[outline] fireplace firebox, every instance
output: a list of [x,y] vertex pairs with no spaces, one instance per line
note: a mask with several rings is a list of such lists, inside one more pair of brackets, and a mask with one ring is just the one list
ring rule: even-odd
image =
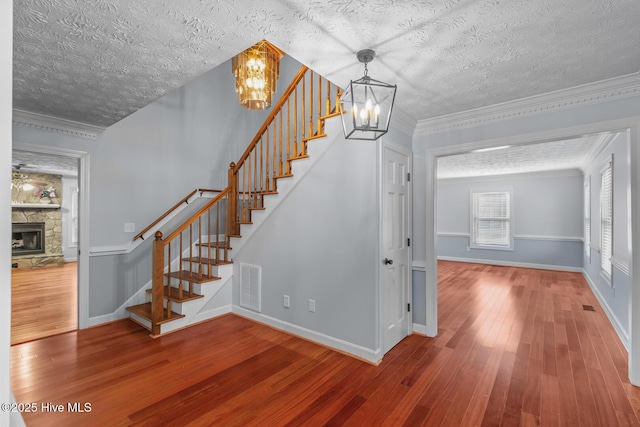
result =
[[12,256],[15,256],[31,254],[38,254],[45,253],[45,226],[44,222],[36,222],[32,223],[12,223],[12,240],[11,244],[12,250]]

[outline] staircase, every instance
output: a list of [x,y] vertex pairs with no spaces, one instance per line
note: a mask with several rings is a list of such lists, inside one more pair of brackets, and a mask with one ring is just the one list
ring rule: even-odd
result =
[[147,290],[148,303],[127,307],[131,319],[147,329],[156,337],[206,319],[200,311],[214,297],[231,278],[233,273],[231,241],[238,242],[242,235],[242,225],[252,223],[252,212],[265,210],[265,199],[278,194],[278,180],[292,177],[292,162],[308,158],[307,142],[325,137],[324,128],[325,120],[342,114],[339,103],[340,89],[303,65],[239,160],[230,164],[227,187],[166,237],[160,231],[156,231],[153,246],[152,288]]

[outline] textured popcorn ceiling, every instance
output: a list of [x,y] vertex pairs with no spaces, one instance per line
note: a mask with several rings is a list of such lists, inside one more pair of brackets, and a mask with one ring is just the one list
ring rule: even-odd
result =
[[603,144],[604,138],[600,134],[573,139],[510,147],[494,151],[480,152],[475,152],[438,158],[438,165],[437,174],[439,179],[473,177],[556,170],[577,169],[581,167],[584,160],[591,153],[600,147],[596,145]]
[[183,0],[178,1],[134,0],[14,0],[14,108],[104,127],[110,125],[223,62],[264,37],[301,62],[343,86],[362,75],[362,65],[356,62],[355,53],[362,48],[373,48],[379,55],[368,68],[372,78],[398,84],[397,105],[415,119],[420,120],[562,89],[640,71],[640,1],[634,0],[278,0],[247,1]]

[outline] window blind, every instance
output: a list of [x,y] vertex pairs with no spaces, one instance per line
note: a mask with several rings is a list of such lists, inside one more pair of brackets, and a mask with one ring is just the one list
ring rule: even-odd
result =
[[510,192],[485,192],[483,193],[473,193],[472,202],[472,209],[473,213],[472,224],[472,246],[489,246],[510,247]]
[[610,161],[602,171],[601,176],[601,269],[607,278],[611,278],[611,273],[612,243],[613,221],[613,183],[612,164]]

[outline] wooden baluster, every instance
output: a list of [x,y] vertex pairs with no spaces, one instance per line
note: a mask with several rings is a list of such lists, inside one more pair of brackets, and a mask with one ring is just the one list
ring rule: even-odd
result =
[[[182,298],[183,286],[183,270],[182,265],[183,243],[184,238],[183,233],[180,233],[178,237],[179,239],[179,256],[178,254],[179,261],[178,265],[179,279],[179,297]],[[189,225],[190,235],[192,226],[193,225]],[[170,315],[170,311],[167,311],[168,315]],[[169,263],[171,263],[171,259],[169,259]],[[169,287],[172,284],[169,282]]]
[[[311,137],[314,135],[313,130],[313,113],[314,97],[313,80],[314,74],[311,70],[309,77],[310,84],[309,93],[309,120],[308,127],[309,125],[307,137]],[[306,157],[307,142],[305,141],[302,148],[304,157],[305,155]]]
[[164,279],[164,243],[162,240],[162,232],[158,231],[155,234],[155,239],[153,243],[153,250],[152,269],[153,273],[152,288],[151,315],[151,333],[154,337],[160,334],[160,323],[163,319]]
[[231,162],[228,174],[228,185],[230,189],[229,194],[227,198],[227,222],[226,235],[235,235],[239,233],[236,231],[237,217],[237,203],[238,193],[237,195],[238,188],[237,175],[234,170],[235,168],[235,163]]
[[305,149],[304,148],[305,143],[304,140],[306,136],[306,116],[305,112],[306,102],[306,75],[302,80],[302,96],[301,105],[302,109],[301,114],[301,128],[302,133],[300,143],[300,157],[304,154]]
[[264,171],[263,166],[264,162],[263,145],[263,140],[261,137],[259,142],[260,146],[260,193],[264,193]]
[[[218,245],[219,237],[219,231],[220,207],[220,203],[216,203],[216,223],[215,227],[216,241],[216,246]],[[212,266],[211,258],[209,258],[208,268],[207,272],[209,276],[212,276],[211,272]],[[215,263],[217,264],[219,257],[218,249],[216,249],[215,256]],[[209,222],[208,220],[209,225],[211,224],[210,215],[209,217]],[[209,213],[211,210],[210,208]]]
[[286,171],[288,175],[291,174],[291,161],[290,163],[291,153],[291,110],[290,105],[291,107],[290,98],[287,101],[287,132],[286,155],[286,160],[287,158],[286,167]]
[[253,170],[254,168],[253,181],[253,190],[254,198],[252,201],[252,207],[254,208],[256,207],[255,202],[255,194],[256,194],[259,187],[258,184],[258,154],[256,150],[254,150],[254,156],[253,154],[254,161],[254,165]]
[[331,115],[331,84],[329,80],[327,80],[327,96],[325,110],[325,116],[328,116],[330,113]]
[[318,74],[318,105],[317,122],[317,126],[316,130],[317,134],[320,134],[322,130],[321,129],[322,103],[322,78],[320,74]]
[[297,118],[298,106],[298,98],[297,85],[294,91],[294,120],[293,118],[294,127],[293,131],[294,135],[293,148],[293,152],[295,157],[298,157],[298,128],[297,124],[298,120]]
[[281,111],[278,115],[280,120],[279,123],[279,148],[280,154],[279,152],[280,160],[280,175],[283,175],[285,170],[284,161],[287,159],[283,158],[284,153],[285,155],[283,148],[283,115]]
[[265,133],[266,141],[265,140],[266,150],[266,154],[265,158],[267,167],[266,168],[266,190],[267,192],[271,192],[270,170],[270,151],[269,134],[268,129]]
[[278,182],[275,179],[278,175],[281,170],[281,166],[279,165],[278,156],[278,147],[276,123],[275,121],[273,124],[273,152],[274,156],[273,160],[274,164],[274,172],[273,170],[274,178],[274,182]]

